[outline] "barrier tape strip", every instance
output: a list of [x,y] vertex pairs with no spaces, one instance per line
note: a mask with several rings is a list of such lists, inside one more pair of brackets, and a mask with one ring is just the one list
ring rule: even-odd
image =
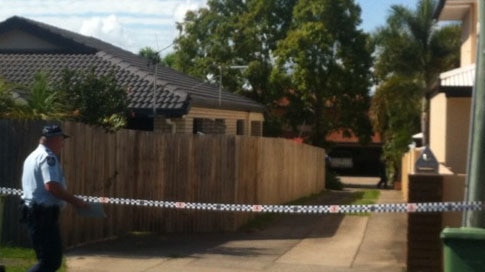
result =
[[[484,205],[481,201],[465,202],[437,202],[415,203],[393,203],[373,204],[351,205],[269,205],[247,204],[232,204],[210,203],[163,201],[136,199],[106,197],[84,196],[77,196],[88,202],[98,202],[108,204],[138,206],[196,210],[217,211],[246,212],[269,213],[303,214],[358,213],[370,213],[401,212],[414,213],[437,212],[479,211],[485,209]],[[22,195],[22,190],[9,188],[0,187],[0,195]]]

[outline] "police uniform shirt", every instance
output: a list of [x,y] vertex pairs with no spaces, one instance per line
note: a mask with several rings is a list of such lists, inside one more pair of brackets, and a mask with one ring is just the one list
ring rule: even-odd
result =
[[55,197],[44,188],[46,182],[58,182],[65,189],[66,185],[63,172],[57,157],[51,150],[44,145],[40,144],[26,159],[24,162],[22,180],[23,194],[22,199],[24,200],[26,205],[30,206],[34,203],[45,206],[64,206],[65,202]]

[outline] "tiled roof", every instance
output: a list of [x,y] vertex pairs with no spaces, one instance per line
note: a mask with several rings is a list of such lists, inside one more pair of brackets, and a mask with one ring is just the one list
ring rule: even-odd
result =
[[[359,138],[352,134],[351,137],[345,137],[343,133],[343,131],[337,131],[330,133],[326,138],[327,141],[342,144],[359,144]],[[382,138],[381,140],[380,134],[376,133],[372,135],[370,144],[378,144],[382,143]]]
[[[0,24],[0,39],[3,34],[13,30],[20,30],[57,46],[52,48],[30,48],[27,44],[24,49],[20,47],[10,48],[0,46],[0,76],[9,81],[28,85],[33,79],[34,74],[41,70],[55,78],[59,76],[64,69],[81,70],[95,68],[97,73],[102,74],[114,72],[121,85],[129,90],[130,103],[129,107],[136,111],[149,113],[153,112],[154,82],[155,67],[147,65],[147,60],[137,55],[97,39],[85,36],[45,24],[20,17],[13,16]],[[156,92],[156,101],[155,105],[158,113],[169,116],[175,116],[187,113],[191,106],[262,112],[263,106],[245,97],[225,91],[221,91],[221,102],[219,106],[219,91],[217,87],[169,68],[158,65],[157,69]]]

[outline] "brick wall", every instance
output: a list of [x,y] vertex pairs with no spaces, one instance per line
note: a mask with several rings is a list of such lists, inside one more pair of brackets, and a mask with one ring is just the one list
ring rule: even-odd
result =
[[[414,272],[431,272],[436,271],[438,272],[443,270],[442,249],[442,243],[440,238],[440,234],[442,230],[442,213],[408,213],[408,226],[407,271]],[[408,202],[412,203],[427,202],[442,202],[443,192],[443,177],[439,175],[414,174],[409,176],[409,183]]]

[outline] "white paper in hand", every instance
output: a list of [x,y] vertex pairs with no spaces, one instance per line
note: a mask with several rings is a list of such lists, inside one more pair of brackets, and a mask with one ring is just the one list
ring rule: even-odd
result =
[[76,208],[76,210],[77,214],[81,216],[88,217],[102,218],[106,217],[106,215],[103,208],[102,203],[98,202],[93,202],[95,203],[88,203],[88,207],[86,208]]

